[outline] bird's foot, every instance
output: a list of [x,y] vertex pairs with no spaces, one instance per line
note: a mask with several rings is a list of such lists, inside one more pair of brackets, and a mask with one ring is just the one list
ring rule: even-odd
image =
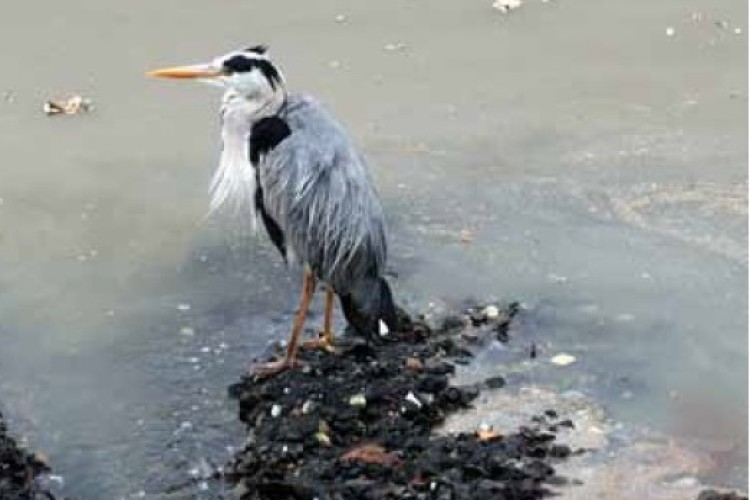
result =
[[257,379],[265,379],[276,375],[286,370],[300,367],[303,363],[298,359],[294,358],[290,359],[284,358],[285,359],[264,363],[259,365],[254,369],[254,374]]
[[319,349],[325,351],[329,353],[334,354],[338,353],[338,351],[334,344],[333,339],[333,334],[331,333],[320,332],[318,338],[307,341],[303,343],[303,348],[307,350],[314,350]]

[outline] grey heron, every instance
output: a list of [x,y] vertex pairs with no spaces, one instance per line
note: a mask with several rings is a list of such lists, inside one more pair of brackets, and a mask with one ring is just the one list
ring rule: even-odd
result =
[[282,73],[270,57],[265,46],[255,46],[242,50],[236,50],[205,63],[161,69],[147,73],[153,77],[198,80],[224,89],[220,112],[222,148],[219,164],[211,184],[210,211],[229,205],[261,220],[271,240],[286,260],[297,259],[303,266],[302,292],[284,359],[264,364],[257,369],[258,375],[267,376],[298,365],[297,350],[306,315],[318,280],[327,286],[323,333],[320,338],[320,345],[330,347],[334,341],[332,316],[336,294],[346,319],[357,333],[371,339],[377,337],[385,329],[397,329],[396,310],[390,288],[383,275],[386,261],[386,231],[381,203],[366,163],[341,124],[314,98],[308,95],[288,92]]

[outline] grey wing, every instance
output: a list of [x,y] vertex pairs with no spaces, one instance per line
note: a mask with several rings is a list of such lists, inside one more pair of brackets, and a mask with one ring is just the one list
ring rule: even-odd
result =
[[382,208],[367,168],[344,134],[336,126],[296,127],[291,119],[292,134],[261,160],[260,173],[264,206],[281,227],[291,248],[302,262],[307,263],[320,278],[333,286],[339,293],[346,292],[349,284],[366,275],[380,276],[386,260],[386,247],[385,226]]

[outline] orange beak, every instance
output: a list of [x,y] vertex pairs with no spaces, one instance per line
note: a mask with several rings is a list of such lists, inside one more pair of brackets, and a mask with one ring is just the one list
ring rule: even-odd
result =
[[222,71],[207,65],[192,65],[188,66],[180,66],[154,70],[147,73],[147,76],[157,78],[184,79],[202,79],[213,78],[223,75]]

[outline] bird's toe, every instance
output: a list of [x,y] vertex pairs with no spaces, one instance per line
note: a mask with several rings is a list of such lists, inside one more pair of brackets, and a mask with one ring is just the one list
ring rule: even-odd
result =
[[262,379],[269,378],[289,369],[300,367],[302,363],[299,359],[293,358],[295,359],[286,359],[268,362],[259,365],[254,369],[253,373],[257,379]]

